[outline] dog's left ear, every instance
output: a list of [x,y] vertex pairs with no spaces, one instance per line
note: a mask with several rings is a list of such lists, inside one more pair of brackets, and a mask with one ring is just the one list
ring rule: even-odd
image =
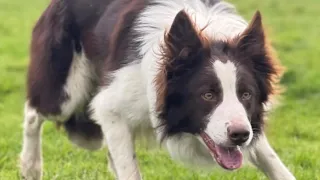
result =
[[265,54],[265,35],[262,23],[262,19],[261,14],[258,10],[253,17],[250,23],[247,28],[240,36],[237,43],[237,47],[239,51],[246,54],[246,56],[249,56],[258,58],[260,56],[262,59]]
[[263,27],[261,14],[258,10],[253,17],[250,23],[245,31],[237,38],[236,42],[236,46],[238,57],[246,61],[250,61],[248,64],[252,65],[259,88],[261,92],[261,97],[260,102],[265,102],[268,100],[268,96],[275,93],[274,84],[276,84],[276,77],[281,77],[281,71],[278,65],[277,59],[272,52],[272,48],[268,41],[267,43],[265,32]]

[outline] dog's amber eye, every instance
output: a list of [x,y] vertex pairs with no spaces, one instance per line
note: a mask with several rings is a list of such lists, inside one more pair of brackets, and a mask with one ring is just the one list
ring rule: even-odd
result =
[[249,100],[251,98],[251,94],[248,92],[244,92],[242,95],[241,99],[244,100]]
[[202,98],[207,101],[211,101],[215,100],[215,98],[212,92],[209,92],[202,94]]

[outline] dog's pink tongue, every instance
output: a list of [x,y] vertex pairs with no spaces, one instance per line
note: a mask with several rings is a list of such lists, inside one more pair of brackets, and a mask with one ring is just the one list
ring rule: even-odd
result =
[[242,152],[241,152],[239,147],[223,147],[216,144],[214,142],[205,132],[201,132],[200,136],[201,136],[204,142],[207,146],[209,149],[212,156],[220,166],[226,169],[231,170],[237,169],[241,167],[243,158],[242,156]]
[[241,167],[243,158],[242,153],[238,147],[230,148],[223,147],[219,146],[216,146],[216,151],[218,160],[220,165],[225,168],[231,170],[237,169]]

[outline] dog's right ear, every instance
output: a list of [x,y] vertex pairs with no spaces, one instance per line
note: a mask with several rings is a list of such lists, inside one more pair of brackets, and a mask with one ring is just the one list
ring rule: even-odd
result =
[[168,49],[172,54],[172,56],[186,56],[194,50],[194,48],[198,48],[201,47],[201,41],[199,35],[199,34],[196,30],[192,21],[187,13],[183,10],[181,10],[176,16],[169,31],[166,36],[165,41],[166,45]]
[[185,118],[181,108],[181,106],[184,102],[184,98],[185,94],[183,94],[182,90],[185,86],[188,78],[194,72],[193,70],[198,67],[209,55],[210,49],[206,39],[201,34],[201,30],[198,30],[192,20],[186,12],[182,9],[175,17],[169,31],[165,34],[164,41],[162,45],[161,63],[159,65],[159,70],[155,78],[156,98],[156,111],[159,113],[158,116],[162,121],[160,125],[164,125],[164,132],[163,136],[169,135],[172,130],[177,128],[176,126]]
[[204,38],[200,35],[201,33],[196,28],[194,24],[188,14],[182,9],[175,17],[173,22],[169,31],[165,36],[165,40],[162,51],[166,70],[168,77],[167,75],[168,80],[175,77],[183,75],[185,71],[193,67],[194,67],[195,63],[199,63],[199,58],[198,56],[204,54],[200,52],[204,49]]

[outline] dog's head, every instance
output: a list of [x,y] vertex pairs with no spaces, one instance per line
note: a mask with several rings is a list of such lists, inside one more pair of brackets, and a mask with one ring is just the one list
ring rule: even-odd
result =
[[164,130],[164,136],[169,137],[184,132],[194,134],[203,142],[219,164],[226,169],[235,169],[240,167],[242,162],[242,155],[239,149],[240,146],[246,146],[250,144],[254,136],[259,134],[262,130],[264,105],[275,92],[275,86],[281,74],[278,64],[270,52],[270,47],[266,40],[259,11],[256,13],[245,31],[237,37],[224,41],[207,38],[202,30],[198,28],[185,11],[180,11],[176,16],[170,29],[166,34],[164,43],[162,47],[162,55],[163,61],[155,80],[157,95],[157,108]]

